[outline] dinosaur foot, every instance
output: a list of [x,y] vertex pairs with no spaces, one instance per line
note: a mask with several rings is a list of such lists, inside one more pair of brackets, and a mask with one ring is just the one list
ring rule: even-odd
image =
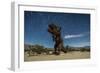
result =
[[60,55],[60,52],[53,52],[53,54],[58,55]]

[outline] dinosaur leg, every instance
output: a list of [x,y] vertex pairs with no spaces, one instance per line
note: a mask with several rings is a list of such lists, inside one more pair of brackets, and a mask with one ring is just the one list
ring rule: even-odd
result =
[[59,45],[56,43],[54,47],[55,49],[54,54],[59,55],[60,53],[59,49]]
[[67,53],[67,50],[64,48],[62,48],[61,51],[64,51],[62,52]]
[[64,47],[62,43],[61,46],[61,51],[65,53],[67,53],[67,51]]

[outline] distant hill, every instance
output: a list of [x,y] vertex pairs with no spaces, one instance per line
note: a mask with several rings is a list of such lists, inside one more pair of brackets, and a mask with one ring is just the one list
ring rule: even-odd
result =
[[35,44],[37,45],[28,44],[24,44],[24,50],[30,50],[30,48],[34,48],[41,47],[43,49],[53,50],[53,48],[47,48],[41,45]]
[[[53,51],[55,49],[53,48],[47,48],[44,46],[36,44],[37,45],[28,44],[24,44],[24,50],[27,51],[31,49],[32,51],[32,49],[35,50],[47,50],[45,51],[49,50],[47,51]],[[70,46],[66,46],[65,49],[68,51],[90,51],[90,46],[77,47]]]
[[90,48],[90,46],[84,46],[84,48]]
[[69,48],[77,49],[86,48],[84,49],[89,49],[91,47],[89,46],[77,47],[69,46]]

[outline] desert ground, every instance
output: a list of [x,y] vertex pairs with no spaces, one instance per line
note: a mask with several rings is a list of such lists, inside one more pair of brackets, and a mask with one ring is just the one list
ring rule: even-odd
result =
[[76,51],[72,52],[69,52],[65,54],[66,53],[62,53],[59,55],[43,55],[33,56],[29,56],[26,51],[24,54],[24,60],[25,62],[38,61],[42,61],[55,60],[68,60],[72,59],[70,60],[75,59],[89,59],[90,57],[90,52],[85,52]]

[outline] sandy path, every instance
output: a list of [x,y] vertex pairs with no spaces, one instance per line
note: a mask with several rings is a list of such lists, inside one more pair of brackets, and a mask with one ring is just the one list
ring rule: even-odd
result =
[[63,53],[57,56],[55,55],[47,55],[33,56],[29,56],[31,57],[27,56],[27,54],[24,55],[24,61],[38,61],[51,60],[59,60],[72,59],[86,59],[90,58],[90,52],[82,52],[76,51],[74,52],[70,52],[65,54]]

